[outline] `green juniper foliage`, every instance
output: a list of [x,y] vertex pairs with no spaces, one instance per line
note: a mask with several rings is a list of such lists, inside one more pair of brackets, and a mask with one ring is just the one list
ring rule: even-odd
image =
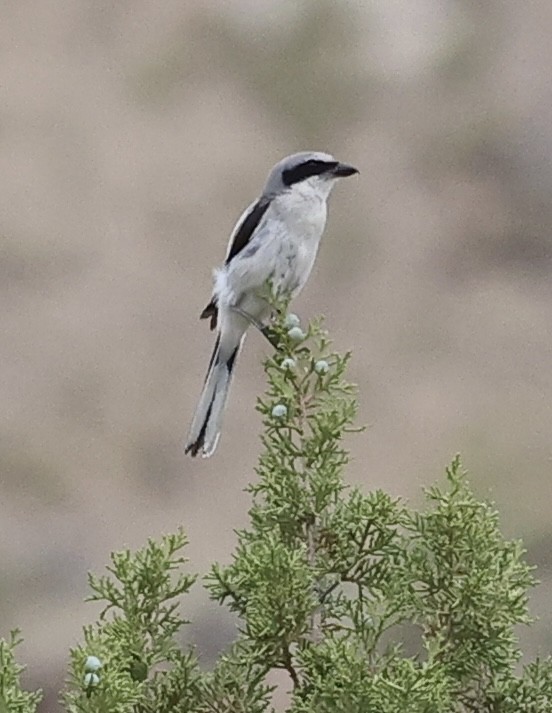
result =
[[[196,659],[191,652],[182,652],[176,637],[186,622],[179,613],[181,595],[188,592],[196,578],[180,571],[187,560],[181,555],[187,541],[183,531],[163,537],[159,543],[150,539],[144,548],[133,554],[127,550],[113,554],[107,576],[88,576],[92,593],[88,600],[101,602],[104,607],[99,620],[94,626],[84,627],[84,644],[72,650],[70,676],[64,698],[68,711],[167,713],[171,711],[194,711],[199,675]],[[90,657],[95,657],[100,665],[89,666]]]
[[16,712],[21,713],[34,713],[42,697],[41,691],[29,692],[22,690],[20,682],[20,675],[25,668],[17,663],[15,657],[15,650],[22,640],[18,630],[12,630],[8,640],[0,639],[0,713]]
[[[269,388],[257,405],[264,419],[263,448],[253,486],[249,528],[237,533],[237,545],[230,565],[214,565],[205,580],[210,596],[239,617],[237,640],[210,671],[201,670],[193,650],[182,646],[184,620],[178,607],[196,578],[183,572],[185,537],[182,532],[150,542],[140,551],[115,553],[106,576],[90,576],[91,598],[105,606],[98,622],[84,629],[84,642],[71,652],[70,675],[63,697],[66,710],[82,713],[258,713],[277,710],[299,713],[552,713],[552,661],[548,659],[522,665],[515,627],[528,623],[527,592],[534,582],[520,543],[503,540],[494,508],[473,496],[457,457],[447,470],[444,485],[427,489],[425,507],[418,512],[379,490],[367,494],[345,485],[342,474],[349,458],[342,437],[354,429],[355,391],[343,378],[349,357],[334,353],[320,322],[303,330],[294,316],[281,317],[270,336],[279,346],[265,364]],[[4,708],[25,713],[35,711],[38,695],[21,693],[12,645],[2,643],[2,687]],[[288,683],[276,699],[272,670],[284,670]],[[409,654],[401,644],[407,630],[409,639]],[[7,703],[22,700],[18,708]]]

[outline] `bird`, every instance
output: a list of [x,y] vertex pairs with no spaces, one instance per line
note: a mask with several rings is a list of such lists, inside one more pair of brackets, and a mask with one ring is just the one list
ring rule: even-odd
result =
[[337,179],[359,173],[355,167],[337,160],[327,152],[303,151],[285,157],[272,167],[260,196],[247,207],[238,220],[231,234],[223,266],[214,271],[214,286],[212,298],[200,315],[200,319],[209,319],[211,329],[216,331],[216,340],[197,407],[194,413],[184,451],[192,456],[210,457],[214,452],[219,440],[224,412],[233,371],[248,327],[252,324],[259,326],[273,311],[266,299],[266,287],[269,283],[273,293],[293,298],[302,290],[312,270],[326,222],[328,198]]

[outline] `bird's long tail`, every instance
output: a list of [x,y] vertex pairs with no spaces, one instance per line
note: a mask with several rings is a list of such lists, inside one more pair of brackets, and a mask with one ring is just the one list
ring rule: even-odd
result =
[[221,430],[223,415],[235,362],[243,341],[243,335],[235,348],[222,350],[219,334],[211,358],[200,399],[193,418],[185,448],[185,452],[195,456],[199,453],[204,457],[210,457],[216,449]]

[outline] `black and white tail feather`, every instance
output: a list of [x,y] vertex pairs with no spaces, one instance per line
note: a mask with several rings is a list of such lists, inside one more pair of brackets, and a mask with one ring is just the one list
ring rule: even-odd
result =
[[200,451],[204,457],[210,456],[216,448],[220,435],[222,423],[222,418],[230,386],[234,365],[244,339],[244,335],[237,346],[227,359],[223,356],[220,349],[220,338],[217,339],[205,380],[203,390],[191,425],[186,452],[195,457]]
[[294,296],[301,290],[310,275],[326,220],[326,201],[337,178],[351,175],[358,172],[354,167],[338,162],[331,155],[319,152],[302,152],[285,158],[272,168],[261,196],[244,211],[231,235],[224,265],[216,271],[213,297],[200,316],[210,319],[211,329],[217,329],[217,338],[200,398],[193,418],[185,448],[187,454],[209,457],[215,451],[220,435],[223,416],[234,367],[248,327],[263,322],[270,314],[270,307],[262,296],[269,281],[276,293]]

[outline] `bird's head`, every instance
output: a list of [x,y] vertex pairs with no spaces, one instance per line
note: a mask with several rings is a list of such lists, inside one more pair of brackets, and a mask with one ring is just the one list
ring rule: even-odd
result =
[[331,155],[323,152],[309,152],[305,151],[287,156],[276,164],[270,171],[264,190],[264,195],[276,195],[288,191],[298,191],[318,194],[323,198],[327,198],[337,179],[350,176],[358,173],[358,169],[348,164],[340,162]]

